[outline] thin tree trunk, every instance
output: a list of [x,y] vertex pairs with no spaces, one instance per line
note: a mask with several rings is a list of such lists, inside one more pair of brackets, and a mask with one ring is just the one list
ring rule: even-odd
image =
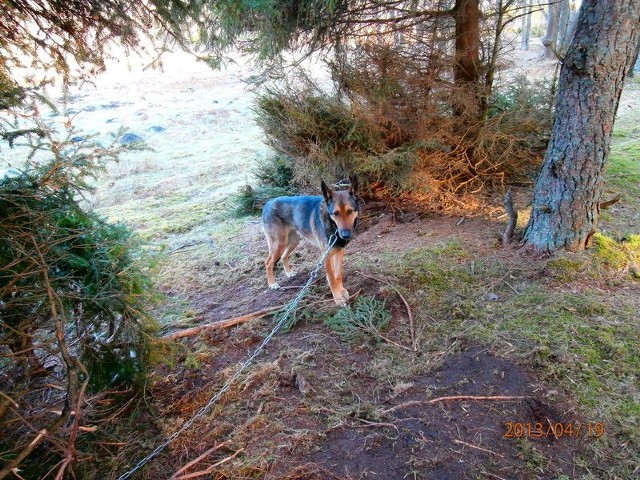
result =
[[532,2],[534,0],[523,0],[523,9],[526,9],[526,15],[521,16],[521,42],[520,46],[521,50],[529,51],[529,43],[531,31],[532,22],[531,18]]
[[636,70],[640,70],[640,61],[639,57],[640,51],[640,41],[638,41],[635,52],[634,60],[633,60],[631,68],[630,68],[627,76],[630,78],[634,77],[635,73]]
[[575,33],[577,22],[578,17],[578,13],[570,10],[568,22],[566,30],[562,36],[561,40],[559,39],[558,53],[560,54],[561,58],[564,58]]
[[497,16],[493,44],[490,56],[487,65],[487,70],[485,77],[484,94],[482,95],[481,106],[481,110],[482,116],[487,115],[488,109],[487,107],[488,99],[491,95],[494,82],[500,48],[500,43],[502,34],[504,27],[504,19],[505,9],[502,0],[498,0],[497,11]]
[[571,9],[569,0],[560,0],[558,4],[558,31],[555,48],[558,53],[562,52],[562,47],[564,43],[567,32],[568,31]]
[[546,33],[542,40],[542,43],[545,49],[544,52],[544,58],[551,59],[556,58],[556,44],[558,36],[559,20],[559,8],[558,3],[555,1],[550,3],[549,2],[547,14],[547,28]]
[[542,169],[535,186],[531,216],[524,235],[524,243],[540,253],[564,248],[571,251],[584,249],[597,224],[605,163],[608,157],[612,130],[625,75],[632,65],[640,29],[640,0],[583,0],[574,39],[565,57],[560,75],[554,126]]

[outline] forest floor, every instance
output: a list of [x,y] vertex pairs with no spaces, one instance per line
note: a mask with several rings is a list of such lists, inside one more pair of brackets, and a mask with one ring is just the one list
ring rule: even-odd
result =
[[[607,176],[606,200],[620,195],[620,200],[603,213],[599,227],[604,239],[587,252],[534,259],[514,246],[503,249],[499,241],[505,218],[444,217],[382,204],[365,204],[357,237],[347,249],[345,287],[362,301],[385,301],[374,308],[391,314],[387,327],[340,334],[336,327],[341,317],[322,278],[314,284],[291,329],[276,335],[255,362],[216,404],[139,471],[138,478],[165,479],[198,458],[174,478],[247,479],[509,479],[630,478],[638,474],[640,282],[632,277],[640,259],[640,248],[620,241],[640,229],[640,82],[630,79],[623,94]],[[280,291],[267,290],[263,264],[267,249],[257,217],[237,218],[232,215],[230,195],[249,180],[255,160],[269,154],[251,114],[253,96],[242,81],[253,75],[250,67],[241,62],[217,73],[203,66],[179,63],[184,56],[169,56],[164,72],[113,73],[74,92],[69,105],[79,128],[100,135],[117,135],[117,125],[142,138],[153,150],[127,154],[102,177],[91,204],[108,219],[127,223],[143,241],[152,278],[164,297],[154,311],[164,334],[284,304],[293,297],[316,263],[318,252],[305,246],[293,257],[299,276],[288,280],[279,273]],[[261,342],[275,322],[270,316],[233,327],[156,345],[156,359],[145,404],[99,427],[101,476],[116,479],[197,413]],[[536,50],[519,53],[507,76],[518,70],[535,77],[554,74],[554,62],[540,61]],[[529,205],[517,204],[523,228]]]

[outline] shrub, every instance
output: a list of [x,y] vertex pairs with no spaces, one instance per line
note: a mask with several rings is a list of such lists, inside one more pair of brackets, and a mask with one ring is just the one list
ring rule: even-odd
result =
[[520,78],[490,99],[486,115],[478,117],[476,97],[461,89],[456,90],[441,80],[448,73],[436,59],[420,57],[384,44],[362,44],[330,63],[334,92],[323,90],[312,80],[303,76],[267,89],[258,97],[255,112],[270,146],[293,161],[293,174],[300,186],[315,185],[318,178],[343,179],[354,173],[360,177],[367,194],[416,200],[433,209],[467,210],[481,207],[487,196],[502,190],[506,183],[528,181],[541,162],[539,147],[546,142],[550,129],[549,91],[546,84],[529,84]]
[[[63,138],[34,116],[34,127],[10,130],[13,125],[1,124],[12,140],[21,143],[26,159],[20,168],[10,168],[0,182],[0,362],[4,372],[0,385],[6,394],[0,404],[0,417],[4,432],[0,448],[6,467],[13,467],[10,460],[28,462],[16,454],[28,455],[44,438],[34,436],[44,428],[47,432],[47,457],[55,463],[78,433],[75,428],[63,428],[73,417],[90,416],[85,398],[86,391],[123,390],[140,391],[144,385],[149,349],[149,336],[155,326],[145,312],[149,283],[136,264],[136,255],[131,235],[125,227],[111,224],[82,207],[83,195],[87,193],[89,179],[100,171],[104,161],[117,157],[121,147],[114,146],[105,148],[85,137],[81,139],[71,131]],[[41,415],[37,412],[61,410],[57,415]],[[34,459],[31,468],[43,461]]]
[[235,214],[238,216],[255,215],[260,211],[265,202],[274,197],[296,194],[297,190],[292,163],[290,159],[284,155],[276,154],[259,161],[254,169],[252,173],[258,179],[258,186],[253,186],[247,184],[239,189],[239,190],[232,198]]

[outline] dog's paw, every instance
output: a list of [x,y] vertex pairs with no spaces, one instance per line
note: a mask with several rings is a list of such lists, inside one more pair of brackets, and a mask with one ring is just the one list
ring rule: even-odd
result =
[[269,287],[270,289],[275,290],[280,289],[280,285],[277,283],[272,283],[274,284],[270,284]]
[[350,297],[348,292],[346,289],[342,289],[340,292],[335,295],[334,296],[334,300],[337,306],[344,307],[348,306],[349,299]]
[[288,278],[292,278],[296,276],[297,274],[297,272],[293,270],[292,270],[288,272],[285,272],[285,276]]
[[347,307],[348,305],[348,300],[346,299],[338,298],[334,298],[334,300],[337,306],[342,307]]

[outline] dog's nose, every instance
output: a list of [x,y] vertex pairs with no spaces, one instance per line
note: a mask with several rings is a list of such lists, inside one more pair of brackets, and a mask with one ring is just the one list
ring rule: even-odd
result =
[[339,234],[342,239],[347,240],[351,238],[352,236],[352,232],[347,230],[341,230],[343,231],[339,231]]

